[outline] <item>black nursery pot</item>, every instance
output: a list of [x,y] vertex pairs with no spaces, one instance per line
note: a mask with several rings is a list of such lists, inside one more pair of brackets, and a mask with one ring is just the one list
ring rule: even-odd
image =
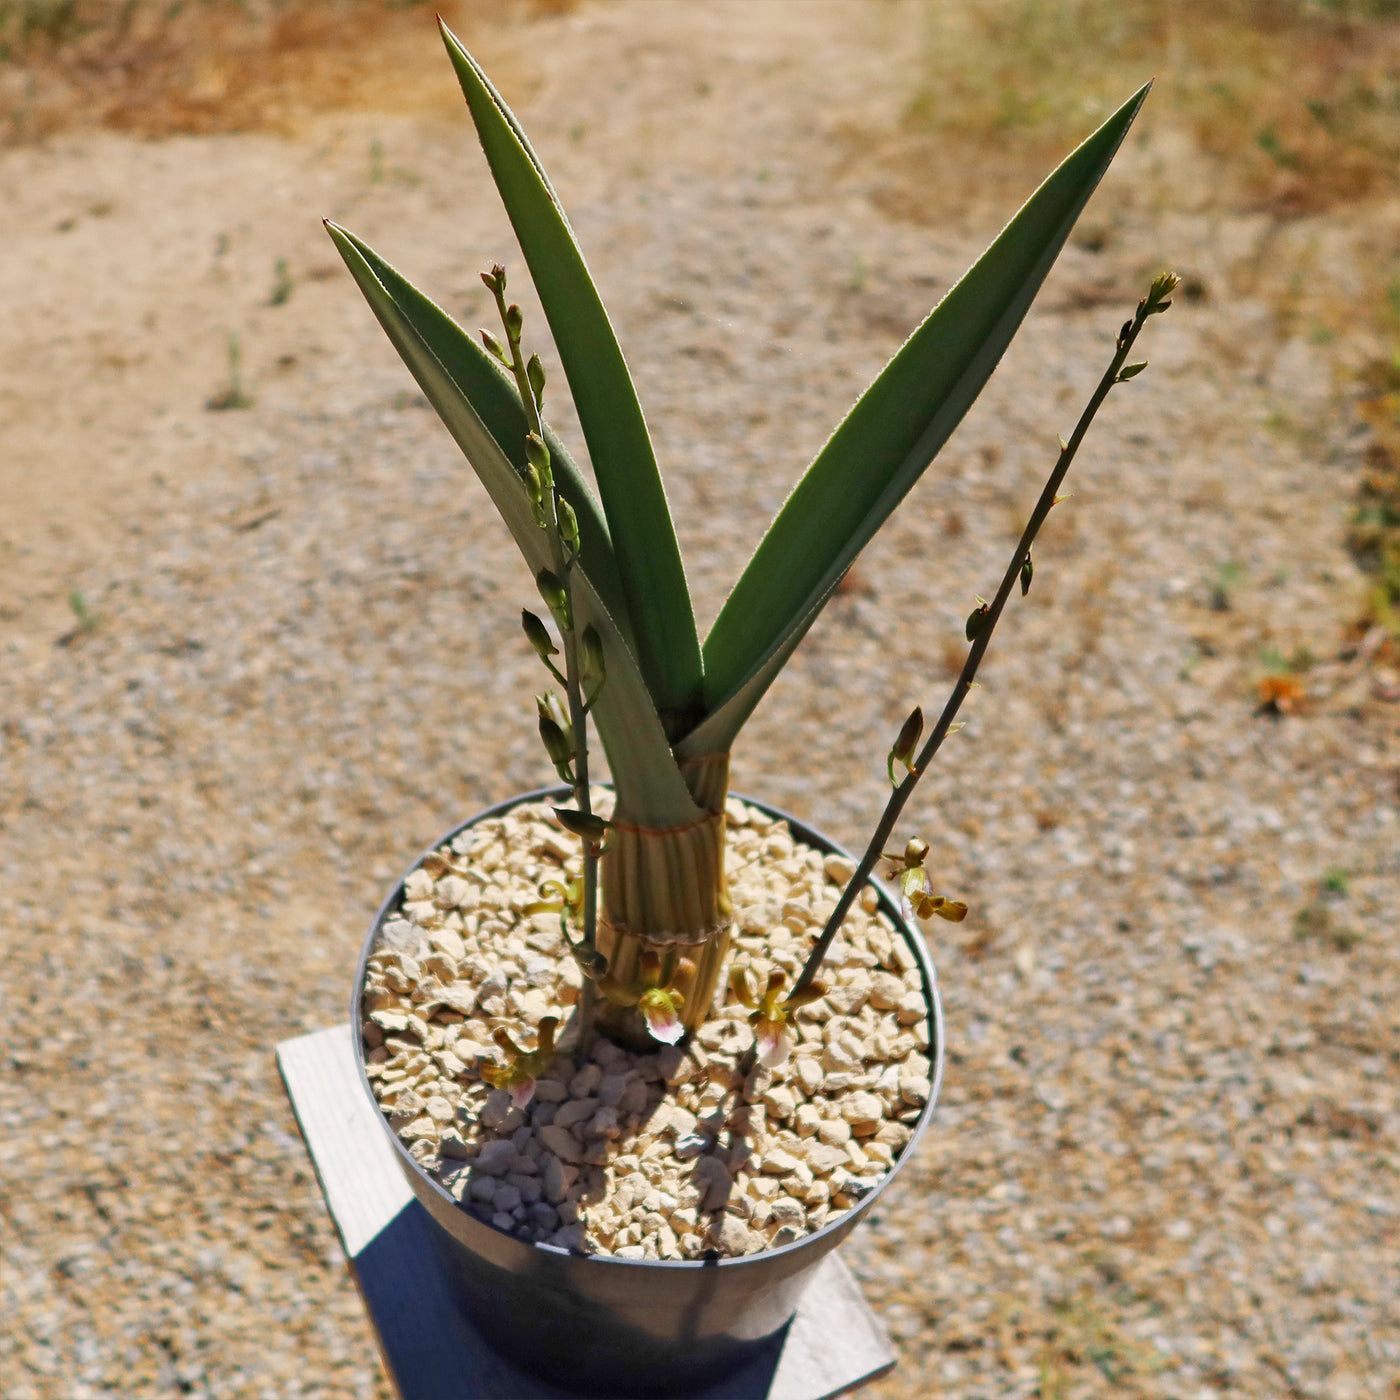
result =
[[[918,962],[928,1007],[932,1080],[928,1102],[901,1157],[871,1193],[829,1225],[790,1244],[746,1256],[699,1261],[631,1260],[572,1252],[550,1244],[526,1242],[474,1216],[417,1165],[378,1108],[366,1074],[360,1025],[366,965],[382,925],[403,898],[401,879],[378,912],[361,952],[351,1003],[352,1036],[359,1076],[414,1194],[437,1226],[435,1237],[462,1299],[479,1327],[510,1363],[583,1396],[683,1395],[697,1391],[753,1359],[790,1320],[820,1261],[846,1238],[912,1156],[933,1113],[944,1070],[944,1029],[935,971],[921,936],[907,925],[887,890],[875,885],[881,907]],[[788,825],[794,838],[826,854],[849,855],[837,845],[777,808],[740,796],[741,801]],[[453,829],[431,847],[433,851],[482,820],[501,817],[525,802],[568,795],[564,789],[542,789],[496,804]]]

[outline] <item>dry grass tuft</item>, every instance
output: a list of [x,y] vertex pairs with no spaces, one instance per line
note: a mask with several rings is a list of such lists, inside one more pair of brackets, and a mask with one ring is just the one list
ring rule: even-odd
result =
[[1152,125],[1181,134],[1216,167],[1217,178],[1201,181],[1195,161],[1189,186],[1158,190],[1177,207],[1246,207],[1287,214],[1314,211],[1394,189],[1400,149],[1400,5],[1394,0],[977,0],[961,6],[926,0],[923,15],[925,80],[907,106],[899,135],[883,157],[891,176],[881,198],[893,213],[922,220],[945,217],[949,206],[1024,193],[1024,178],[1040,174],[1064,153],[1066,133],[1083,132],[1155,74]]
[[[319,112],[339,110],[419,112],[461,103],[457,89],[439,64],[423,71],[424,36],[431,33],[432,7],[409,0],[197,0],[0,0],[0,144],[30,142],[73,127],[103,125],[149,137],[253,130],[292,131],[300,120]],[[439,6],[446,19],[461,31],[566,11],[576,0],[462,0]]]
[[1368,595],[1367,615],[1360,621],[1362,628],[1377,625],[1385,627],[1393,639],[1400,639],[1400,390],[1394,390],[1362,405],[1362,415],[1371,425],[1374,436],[1367,449],[1365,467],[1358,490],[1353,518],[1347,534],[1347,544],[1360,568],[1374,580]]

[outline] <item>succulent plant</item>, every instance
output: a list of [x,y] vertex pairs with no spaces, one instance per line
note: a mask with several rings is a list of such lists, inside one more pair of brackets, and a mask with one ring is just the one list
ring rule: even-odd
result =
[[[724,876],[724,815],[731,745],[858,554],[919,478],[982,389],[1142,104],[1147,88],[1136,93],[1051,174],[976,263],[911,335],[807,467],[701,643],[655,455],[623,354],[556,193],[518,122],[475,61],[444,25],[443,38],[552,332],[593,466],[597,496],[542,417],[546,376],[538,358],[524,353],[522,312],[506,296],[506,271],[498,264],[484,274],[506,338],[485,330],[479,342],[361,240],[330,221],[326,227],[385,331],[481,479],[521,550],[556,630],[526,610],[524,635],[564,693],[539,697],[539,729],[546,753],[575,798],[559,819],[583,843],[583,877],[535,906],[558,909],[586,980],[582,1017],[623,1038],[671,1037],[699,1026],[713,1003],[730,939],[730,906]],[[922,712],[914,711],[889,755],[894,797],[843,905],[869,875],[899,808],[945,737],[1009,591],[1008,582],[991,605],[980,600],[967,624],[971,670],[919,754]],[[758,1054],[780,1054],[786,1019],[811,998],[814,974],[837,919],[793,988],[735,989],[753,1009]],[[935,895],[912,843],[900,862],[902,890],[915,913],[959,917],[966,907]],[[589,726],[603,746],[615,791],[615,810],[606,822],[590,806]],[[1030,587],[1030,547],[1044,510],[1024,536],[1007,578]],[[526,1083],[540,1053],[509,1047],[511,1083]],[[1137,372],[1122,362],[1142,320],[1120,339],[1111,383]]]

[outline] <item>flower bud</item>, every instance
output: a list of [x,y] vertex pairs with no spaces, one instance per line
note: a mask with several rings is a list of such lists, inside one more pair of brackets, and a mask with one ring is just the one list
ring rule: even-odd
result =
[[923,719],[921,707],[916,706],[906,720],[888,756],[887,769],[891,783],[896,784],[894,765],[900,762],[911,774],[914,770],[913,756],[923,728]]
[[573,761],[574,755],[572,745],[564,731],[554,719],[542,713],[539,718],[539,731],[542,742],[551,761],[560,772]]
[[536,582],[542,597],[550,609],[551,613],[561,630],[568,631],[572,629],[572,617],[568,594],[563,584],[551,570],[544,569],[537,575]]
[[486,349],[502,363],[508,365],[509,361],[505,351],[498,340],[488,330],[482,329],[479,334]]
[[543,475],[549,471],[551,459],[549,451],[546,445],[540,437],[532,432],[528,434],[525,441],[527,462]]
[[1033,575],[1033,563],[1029,553],[1021,565],[1020,576],[1020,585],[1023,598],[1028,593]]
[[508,337],[514,343],[519,341],[523,326],[523,315],[518,305],[512,303],[504,312],[504,322]]
[[603,679],[606,670],[602,639],[595,626],[590,622],[584,629],[581,638],[582,667],[584,678],[590,682]]
[[575,513],[568,501],[561,496],[558,500],[557,507],[558,526],[561,541],[568,556],[572,557],[577,555],[580,542],[578,521]]
[[545,498],[545,490],[543,481],[539,472],[533,464],[527,462],[525,470],[525,483],[528,497],[531,503],[533,514],[537,524],[543,525],[547,523],[547,516],[544,510]]
[[493,294],[498,294],[504,291],[506,284],[506,275],[505,268],[499,264],[494,264],[489,272],[481,272],[481,280]]
[[604,844],[611,830],[611,825],[595,814],[585,814],[568,808],[554,808],[555,815],[566,830],[586,841],[598,846]]
[[1167,299],[1179,283],[1179,278],[1172,271],[1164,271],[1153,281],[1147,300],[1148,314],[1155,314],[1165,311],[1172,303]]
[[799,991],[795,991],[786,998],[785,1005],[789,1010],[795,1010],[812,1003],[824,996],[829,989],[828,984],[819,978],[814,978],[807,986]]
[[542,405],[543,395],[546,379],[545,372],[537,354],[532,354],[526,366],[527,377],[536,401],[537,406]]
[[535,695],[537,711],[542,718],[549,718],[572,740],[570,720],[562,702],[553,690]]
[[968,617],[965,626],[965,637],[968,642],[974,642],[982,635],[989,612],[989,607],[985,602],[979,599],[978,605]]
[[558,650],[554,645],[546,627],[540,618],[528,610],[522,610],[521,619],[524,632],[530,645],[541,659],[557,654]]
[[609,966],[607,958],[595,949],[580,943],[570,945],[570,951],[583,974],[591,980],[596,982],[607,975]]

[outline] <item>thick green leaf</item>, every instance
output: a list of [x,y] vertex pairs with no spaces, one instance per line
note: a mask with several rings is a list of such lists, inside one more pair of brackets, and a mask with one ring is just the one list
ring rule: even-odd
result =
[[1145,86],[1064,162],[1036,192],[987,251],[934,310],[866,392],[815,459],[771,526],[719,615],[704,645],[706,718],[676,746],[681,757],[726,749],[856,556],[920,476],[980,392],[1014,334],[1079,215],[1123,139],[1146,94]]
[[[513,377],[443,310],[356,236],[329,222],[326,227],[344,256],[347,243],[390,297],[434,357],[441,362],[496,444],[510,445],[505,454],[523,476],[525,465],[524,440],[528,430],[525,415]],[[574,509],[580,528],[580,559],[599,596],[631,644],[630,621],[605,521],[597,499],[566,449],[546,423],[545,436],[558,489]]]
[[443,24],[442,33],[496,183],[520,243],[551,328],[586,439],[637,641],[640,662],[660,712],[681,717],[696,713],[701,699],[701,656],[680,554],[648,432],[622,352],[559,201],[518,123],[471,56]]
[[[328,231],[389,338],[476,471],[524,555],[532,576],[552,563],[546,535],[534,522],[518,461],[513,461],[487,426],[488,418],[524,444],[524,415],[518,396],[484,351],[433,304],[348,231],[328,222]],[[562,488],[566,473],[573,473],[567,493],[579,517],[583,544],[575,573],[576,617],[580,631],[591,622],[603,639],[607,679],[592,714],[607,756],[621,806],[636,820],[659,826],[686,825],[701,816],[679,772],[657,713],[623,629],[606,606],[592,574],[596,565],[605,578],[609,567],[606,530],[597,516],[597,507],[573,468],[562,455],[555,467]],[[514,415],[501,404],[502,391],[513,399]]]

